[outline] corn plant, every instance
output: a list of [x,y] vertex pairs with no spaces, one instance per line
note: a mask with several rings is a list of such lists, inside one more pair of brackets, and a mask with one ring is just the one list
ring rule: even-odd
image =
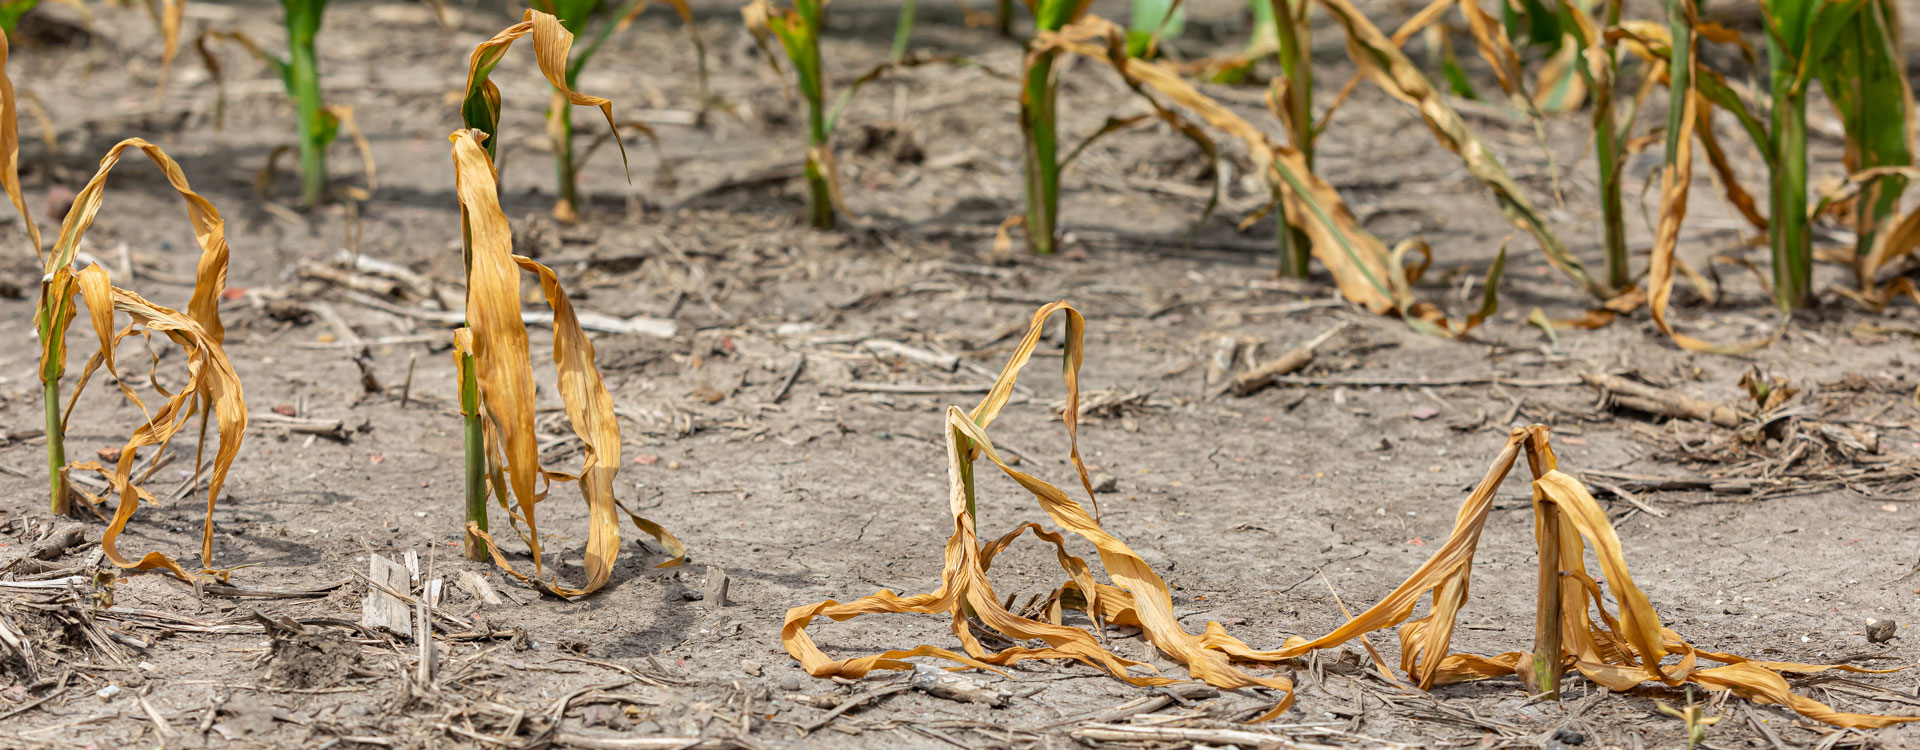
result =
[[[1726,82],[1687,51],[1698,36],[1693,20],[1698,14],[1686,0],[1670,0],[1671,97],[1667,149],[1670,173],[1678,167],[1682,145],[1692,127],[1681,128],[1680,114],[1696,95],[1713,106],[1734,113],[1759,148],[1769,168],[1769,215],[1766,220],[1771,256],[1774,300],[1784,313],[1801,309],[1811,302],[1813,252],[1810,231],[1813,214],[1808,202],[1807,99],[1811,83],[1818,79],[1836,108],[1846,129],[1848,169],[1880,173],[1863,187],[1855,203],[1856,246],[1853,255],[1857,275],[1871,276],[1873,251],[1883,224],[1891,218],[1908,178],[1897,168],[1912,165],[1913,153],[1908,129],[1914,105],[1900,70],[1896,6],[1885,0],[1770,0],[1763,4],[1766,21],[1770,108],[1764,119],[1753,114]],[[1671,252],[1670,244],[1656,243],[1656,259]],[[1683,186],[1675,186],[1671,194],[1684,209]],[[1663,224],[1674,210],[1663,208]],[[1863,290],[1871,287],[1871,279],[1862,279]]]
[[[212,568],[213,508],[240,447],[248,419],[239,379],[223,348],[224,330],[217,306],[224,292],[229,252],[219,211],[190,187],[180,167],[157,146],[132,137],[109,149],[93,178],[78,193],[45,260],[45,273],[36,325],[41,342],[41,373],[46,400],[53,512],[72,513],[77,494],[66,475],[75,470],[100,472],[120,501],[100,543],[105,556],[118,567],[136,569],[164,569],[187,581],[209,573],[224,579],[226,571]],[[194,288],[184,313],[153,304],[134,292],[113,286],[102,265],[78,265],[78,247],[101,207],[106,179],[125,150],[140,150],[160,170],[187,205],[187,212],[202,253],[195,273]],[[172,439],[196,415],[201,418],[200,435],[203,442],[209,420],[217,425],[218,443],[208,480],[199,571],[191,573],[164,553],[150,552],[134,562],[120,555],[116,542],[143,499],[153,496],[141,486],[159,465],[156,461],[136,478],[133,471],[137,450],[151,445],[164,452]],[[140,407],[146,418],[121,449],[112,469],[95,462],[65,463],[61,444],[71,412],[94,372],[103,366],[129,401]],[[187,381],[151,412],[115,370],[114,350],[121,341],[135,334],[151,340],[155,332],[180,347],[187,359]],[[84,303],[99,347],[88,360],[63,411],[58,406],[60,380],[66,367],[65,333],[77,315],[76,296]],[[115,314],[126,314],[134,325],[113,331]],[[86,496],[89,507],[104,502],[104,497]],[[195,483],[203,469],[196,458]]]
[[[541,73],[569,104],[598,107],[619,143],[610,100],[578,93],[567,84],[566,61],[573,36],[556,17],[530,8],[521,21],[477,46],[472,54],[461,112],[464,128],[450,135],[456,191],[460,203],[467,288],[466,325],[455,333],[466,460],[465,551],[470,559],[491,560],[505,571],[546,592],[567,598],[591,593],[607,583],[621,542],[613,482],[620,464],[620,435],[612,400],[594,363],[594,349],[556,276],[544,265],[513,253],[512,233],[500,204],[495,162],[502,99],[490,75],[515,40],[531,35]],[[538,457],[530,347],[521,314],[520,273],[535,274],[555,320],[553,358],[568,419],[587,451],[583,469],[577,477],[544,469]],[[534,505],[548,494],[541,482],[577,481],[589,509],[589,530],[584,559],[588,580],[578,589],[545,579]],[[488,527],[486,501],[490,489],[532,552],[535,568],[530,577],[514,569],[500,552]],[[660,566],[678,565],[685,557],[685,545],[659,525],[628,512],[629,519],[674,556]]]
[[808,112],[807,149],[805,169],[807,211],[809,223],[820,230],[834,227],[837,202],[837,178],[831,142],[834,123],[825,106],[825,81],[820,57],[819,42],[827,0],[794,0],[790,8],[776,8],[767,0],[756,0],[742,9],[743,16],[767,59],[778,69],[777,61],[766,43],[767,35],[777,38],[793,66],[798,90]]
[[[196,43],[204,63],[217,88],[223,85],[222,67],[209,48],[208,41],[221,38],[240,45],[247,53],[269,66],[282,83],[295,108],[302,203],[311,209],[330,197],[325,152],[344,129],[353,135],[366,165],[369,192],[374,187],[374,169],[368,145],[353,124],[350,108],[328,106],[323,102],[315,44],[325,12],[326,0],[282,0],[284,26],[287,34],[288,54],[284,59],[270,53],[242,31],[203,31]],[[271,178],[279,150],[274,152],[260,178],[263,186]],[[219,93],[214,114],[216,123],[224,120],[225,92]],[[354,190],[353,195],[364,198],[367,191]]]
[[[1059,178],[1062,167],[1059,148],[1056,112],[1057,84],[1054,66],[1059,51],[1048,47],[1032,47],[1025,56],[1020,103],[1020,124],[1024,145],[1026,211],[1024,226],[1030,248],[1037,253],[1054,252],[1058,237]],[[1084,15],[1090,0],[1033,0],[1029,3],[1037,33],[1055,32]]]
[[[1898,51],[1894,4],[1880,0],[1821,1],[1815,0],[1769,0],[1763,4],[1767,26],[1770,109],[1767,149],[1771,168],[1769,229],[1776,305],[1789,313],[1810,303],[1812,254],[1807,181],[1807,97],[1810,81],[1818,78],[1839,111],[1846,128],[1850,169],[1911,164],[1912,154],[1908,133],[1912,108]],[[1878,226],[1890,216],[1906,183],[1900,176],[1889,176],[1868,187],[1859,198],[1856,210],[1862,255],[1870,248]]]
[[[961,667],[993,669],[1029,659],[1071,660],[1092,666],[1134,686],[1157,686],[1176,682],[1168,676],[1128,673],[1134,662],[1114,654],[1096,635],[1106,623],[1139,627],[1162,653],[1185,666],[1191,678],[1225,689],[1261,686],[1281,692],[1281,698],[1256,721],[1277,717],[1294,702],[1292,681],[1280,674],[1257,675],[1229,661],[1274,661],[1243,654],[1252,650],[1213,622],[1201,636],[1186,631],[1175,616],[1168,584],[1126,543],[1102,528],[1096,515],[1061,488],[1008,464],[987,432],[1011,400],[1019,373],[1030,361],[1051,316],[1064,313],[1065,353],[1063,370],[1068,458],[1088,501],[1094,501],[1094,490],[1077,448],[1079,372],[1084,356],[1085,319],[1066,301],[1044,305],[1031,317],[1028,330],[985,396],[969,411],[950,405],[942,417],[949,488],[943,513],[952,522],[938,590],[904,597],[885,590],[846,604],[831,600],[789,608],[780,633],[784,647],[812,677],[860,678],[873,670],[913,670],[912,657],[937,657]],[[819,617],[840,621],[863,615],[905,613],[936,615],[951,620],[966,653],[930,645],[841,659],[827,656],[806,629]],[[1092,544],[1111,584],[1095,581],[1091,562],[1069,553],[1065,536],[1029,521],[984,544],[978,536],[976,463],[984,459],[1028,491],[1054,526]],[[1067,579],[1047,603],[1017,613],[997,598],[987,575],[998,555],[1028,532],[1054,548]],[[976,636],[976,627],[1004,636],[1005,643],[1040,643],[987,653]],[[1092,628],[1076,627],[1063,619],[1068,606],[1085,611]]]
[[[1845,167],[1852,172],[1913,165],[1913,145],[1909,131],[1913,123],[1914,101],[1903,71],[1898,5],[1890,0],[1863,0],[1841,26],[1814,70],[1844,125],[1846,136]],[[1856,240],[1853,263],[1862,291],[1872,287],[1871,273],[1879,269],[1865,265],[1882,231],[1893,217],[1910,177],[1895,170],[1865,183],[1853,206]]]
[[[1453,529],[1428,560],[1378,603],[1314,641],[1291,639],[1283,649],[1233,654],[1237,658],[1289,658],[1340,645],[1377,630],[1399,625],[1401,671],[1419,688],[1512,675],[1519,676],[1531,696],[1559,699],[1559,680],[1567,670],[1577,670],[1590,681],[1619,693],[1653,681],[1669,686],[1696,685],[1709,690],[1733,692],[1759,702],[1780,705],[1810,719],[1841,727],[1879,728],[1920,718],[1842,712],[1818,701],[1794,694],[1782,673],[1810,674],[1830,670],[1861,671],[1849,666],[1751,660],[1738,655],[1701,650],[1664,627],[1649,598],[1633,581],[1621,542],[1604,509],[1579,480],[1560,469],[1545,426],[1515,427],[1500,453],[1458,511]],[[1500,486],[1524,454],[1530,472],[1537,563],[1535,642],[1532,649],[1485,656],[1452,652],[1456,621],[1468,598],[1472,564]],[[1432,597],[1428,614],[1412,619],[1420,598]],[[1604,581],[1612,596],[1603,596],[1597,581]],[[1588,568],[1589,550],[1599,570]],[[1617,612],[1608,611],[1608,598],[1614,600]]]
[[[576,133],[572,120],[572,109],[557,91],[547,115],[551,149],[554,155],[558,196],[553,212],[556,219],[568,222],[577,220],[579,213],[578,175],[587,154],[576,154],[574,140]],[[585,46],[571,53],[565,67],[565,80],[569,89],[577,88],[580,74],[613,33],[626,29],[647,4],[649,0],[628,0],[625,4],[615,9]],[[558,18],[562,26],[575,38],[583,38],[592,17],[608,7],[602,0],[533,0],[530,4],[538,10]],[[701,97],[706,97],[704,49],[685,0],[669,0],[687,23],[701,58],[700,69]]]

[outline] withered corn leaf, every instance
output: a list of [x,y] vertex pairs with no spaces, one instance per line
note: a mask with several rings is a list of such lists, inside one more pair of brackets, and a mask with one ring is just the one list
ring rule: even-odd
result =
[[42,240],[37,223],[26,205],[19,177],[18,109],[13,86],[6,70],[9,48],[4,34],[0,34],[0,187],[4,188],[8,198],[21,215],[37,258],[43,258]]
[[[884,590],[846,604],[830,600],[789,609],[782,627],[782,641],[789,653],[814,677],[861,677],[873,670],[911,670],[910,657],[937,657],[969,667],[994,670],[1027,659],[1066,659],[1088,664],[1134,685],[1160,685],[1178,681],[1158,674],[1134,674],[1130,667],[1151,667],[1114,655],[1090,632],[1060,623],[1061,604],[1069,591],[1094,616],[1097,627],[1110,597],[1125,596],[1130,624],[1136,624],[1155,647],[1187,667],[1191,677],[1222,688],[1269,687],[1285,695],[1261,720],[1276,716],[1293,702],[1291,682],[1282,677],[1256,677],[1236,667],[1204,637],[1186,632],[1174,617],[1168,585],[1123,542],[1104,531],[1090,513],[1058,487],[1009,466],[995,449],[986,429],[1008,403],[1018,372],[1030,359],[1047,321],[1057,311],[1065,314],[1066,335],[1063,373],[1068,398],[1062,417],[1068,426],[1069,456],[1090,499],[1093,495],[1077,451],[1078,369],[1084,357],[1084,319],[1065,301],[1039,308],[1026,335],[984,399],[969,412],[951,406],[945,418],[949,484],[948,513],[954,528],[946,544],[941,586],[933,592],[903,597]],[[838,621],[878,613],[922,613],[948,616],[963,651],[926,645],[861,657],[833,659],[821,651],[806,631],[819,616]],[[1066,552],[1063,536],[1046,532],[1030,522],[983,547],[977,535],[974,502],[978,489],[973,468],[981,455],[1033,495],[1053,524],[1093,544],[1113,585],[1095,583],[1088,563]],[[1007,611],[985,574],[995,556],[1028,529],[1053,546],[1070,582],[1053,596],[1050,609],[1036,619]],[[986,651],[973,631],[974,622],[1015,641],[1043,640],[1045,647],[1014,646],[995,652]]]
[[[612,400],[595,366],[593,345],[581,328],[573,307],[551,270],[533,260],[513,255],[511,230],[499,202],[493,163],[480,141],[484,134],[476,130],[459,130],[451,136],[457,191],[471,242],[471,266],[468,274],[467,327],[459,343],[471,351],[481,392],[493,489],[503,506],[510,495],[519,508],[508,517],[527,526],[524,536],[535,562],[531,578],[514,570],[491,538],[470,524],[469,529],[486,542],[496,563],[510,573],[559,596],[576,598],[605,586],[619,552],[620,534],[613,483],[620,461],[620,435]],[[545,470],[539,465],[530,343],[521,314],[520,271],[536,273],[554,314],[554,360],[569,423],[587,448],[580,476]],[[577,480],[589,508],[589,529],[584,558],[588,579],[583,587],[573,588],[546,580],[534,506],[545,498],[551,483]],[[684,546],[662,527],[635,516],[634,523],[655,538],[675,557],[660,566],[677,565],[684,559]]]
[[1670,131],[1668,137],[1675,150],[1668,168],[1662,173],[1660,205],[1649,269],[1647,298],[1650,312],[1654,323],[1679,346],[1687,350],[1727,354],[1742,353],[1769,345],[1784,331],[1784,325],[1768,338],[1746,342],[1718,343],[1679,333],[1668,319],[1668,307],[1671,297],[1679,232],[1686,213],[1692,174],[1692,142],[1697,129],[1702,98],[1697,95],[1697,82],[1701,80],[1697,43],[1686,39],[1684,46],[1673,48],[1687,65],[1674,78],[1685,81],[1686,91],[1678,92],[1674,99],[1683,103],[1678,113],[1669,113]]

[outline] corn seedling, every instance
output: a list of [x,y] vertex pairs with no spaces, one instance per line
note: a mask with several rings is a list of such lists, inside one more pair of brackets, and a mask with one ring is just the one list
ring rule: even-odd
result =
[[[222,67],[207,45],[212,39],[224,39],[240,45],[249,54],[269,66],[282,83],[296,110],[296,150],[299,160],[302,205],[312,208],[330,197],[325,152],[343,131],[353,139],[365,165],[367,187],[345,191],[349,197],[365,200],[377,185],[370,145],[354,123],[352,109],[342,106],[329,106],[324,103],[320,83],[316,42],[326,10],[326,0],[282,0],[284,26],[287,34],[288,54],[284,59],[271,54],[244,33],[236,31],[207,31],[195,42],[215,86],[222,86]],[[262,193],[272,181],[276,160],[284,149],[275,149],[258,179]],[[224,121],[224,92],[218,95],[215,112],[216,124]]]
[[[1097,633],[1115,612],[1140,629],[1157,648],[1186,667],[1190,677],[1224,689],[1260,686],[1282,691],[1284,696],[1261,720],[1275,717],[1293,702],[1292,683],[1283,676],[1257,677],[1231,665],[1227,649],[1241,644],[1213,622],[1202,636],[1187,633],[1175,617],[1168,585],[1130,547],[1101,528],[1094,515],[1058,487],[1008,465],[986,431],[1010,401],[1018,373],[1031,359],[1047,322],[1055,312],[1065,313],[1065,408],[1062,414],[1069,440],[1069,458],[1090,502],[1095,496],[1077,449],[1078,374],[1084,355],[1084,319],[1065,301],[1041,307],[1031,320],[1029,329],[983,400],[969,412],[950,406],[944,420],[949,489],[947,513],[953,531],[946,544],[941,586],[934,592],[903,597],[886,590],[845,604],[830,600],[789,609],[780,634],[787,650],[812,676],[858,678],[874,670],[913,670],[909,657],[933,657],[992,672],[1027,659],[1057,659],[1081,662],[1134,685],[1150,686],[1176,683],[1171,677],[1133,675],[1127,670],[1139,663],[1115,655],[1090,631],[1062,624],[1064,608],[1085,609]],[[929,645],[854,658],[833,659],[820,650],[806,630],[820,616],[840,621],[864,614],[915,613],[948,617],[965,653]],[[1033,496],[1053,524],[1093,544],[1112,585],[1095,582],[1089,562],[1068,552],[1065,538],[1032,522],[1020,524],[992,542],[982,544],[978,536],[976,464],[982,456]],[[1053,546],[1068,579],[1042,605],[1017,614],[997,596],[987,574],[997,556],[1028,531]],[[974,632],[975,624],[1016,642],[1043,641],[1044,647],[1015,646],[998,652],[986,652]],[[1111,603],[1119,598],[1130,603],[1123,611]]]
[[[92,507],[106,500],[75,490],[68,477],[71,471],[86,470],[103,474],[120,503],[100,543],[106,557],[120,568],[163,569],[189,581],[207,572],[225,578],[212,564],[213,509],[239,448],[248,420],[239,380],[221,345],[225,336],[217,305],[224,293],[229,252],[219,211],[191,189],[179,166],[158,147],[134,137],[115,145],[104,157],[96,174],[77,194],[51,250],[43,257],[45,274],[35,326],[41,342],[41,377],[45,396],[53,513],[69,514],[80,497]],[[127,149],[138,149],[158,168],[184,200],[201,252],[192,293],[185,314],[150,302],[135,293],[112,285],[105,268],[97,263],[80,266],[78,249],[101,207],[106,178]],[[138,449],[151,446],[164,453],[175,435],[197,414],[201,419],[199,434],[203,443],[209,419],[216,425],[218,442],[208,479],[199,572],[190,573],[163,552],[150,552],[136,562],[125,559],[117,549],[117,539],[142,501],[155,499],[142,485],[160,464],[154,462],[136,478],[133,467]],[[93,373],[103,365],[126,399],[140,409],[147,419],[130,437],[110,470],[96,462],[67,463],[64,456],[65,425]],[[187,381],[168,394],[159,408],[151,411],[116,369],[114,350],[123,339],[136,334],[150,341],[156,332],[180,347],[187,359]],[[84,303],[99,347],[87,362],[63,411],[60,405],[60,382],[66,367],[65,333],[76,318],[75,296]],[[114,331],[116,313],[125,313],[133,324]],[[197,482],[201,467],[197,458],[193,482]]]
[[1845,165],[1850,172],[1878,174],[1865,180],[1853,202],[1855,249],[1848,263],[1853,266],[1861,293],[1870,295],[1875,284],[1873,277],[1880,267],[1873,257],[1881,232],[1891,221],[1912,175],[1905,168],[1914,166],[1912,139],[1909,130],[1914,120],[1914,100],[1901,66],[1901,30],[1897,4],[1884,0],[1862,0],[1837,33],[1838,37],[1817,62],[1816,72],[1844,126],[1846,137]]
[[[1692,85],[1715,106],[1727,109],[1739,117],[1763,152],[1770,169],[1768,227],[1775,303],[1788,314],[1811,303],[1813,252],[1810,232],[1813,215],[1808,204],[1807,98],[1812,80],[1820,80],[1846,128],[1846,163],[1852,171],[1912,166],[1911,124],[1913,105],[1899,62],[1897,8],[1884,0],[1821,2],[1814,0],[1769,0],[1762,5],[1767,32],[1770,107],[1765,126],[1703,68],[1687,74],[1676,69],[1674,97]],[[1909,176],[1891,169],[1861,188],[1854,205],[1856,244],[1853,261],[1864,291],[1871,285],[1870,259],[1884,224],[1891,218]],[[1703,32],[1695,10],[1684,0],[1673,0],[1670,4],[1672,53],[1677,59],[1688,45],[1677,43],[1685,32],[1697,37]],[[1668,150],[1671,163],[1680,146],[1670,134]]]
[[[569,299],[550,268],[513,253],[511,230],[500,204],[494,158],[502,100],[489,75],[515,40],[531,34],[540,71],[570,104],[598,107],[615,133],[610,100],[578,93],[567,84],[565,66],[573,36],[550,14],[528,9],[523,20],[477,46],[471,58],[462,115],[468,127],[450,135],[457,193],[461,209],[467,283],[466,326],[455,333],[468,458],[466,539],[470,558],[483,554],[507,572],[547,592],[567,598],[589,594],[606,584],[620,548],[619,505],[612,486],[620,464],[620,434],[611,398],[594,363],[594,347],[581,328]],[[530,347],[521,312],[521,271],[536,274],[554,317],[554,362],[559,375],[559,391],[573,430],[586,447],[583,468],[577,476],[545,469],[539,464]],[[589,532],[584,557],[588,580],[577,589],[546,580],[534,506],[549,492],[543,483],[576,480],[589,508]],[[531,577],[514,569],[499,550],[487,527],[485,500],[489,488],[527,544],[535,565]],[[686,548],[666,529],[629,512],[630,521],[660,542],[672,556],[662,567],[682,563]]]
[[765,41],[769,35],[777,38],[793,66],[799,92],[808,112],[807,148],[805,166],[806,197],[809,222],[814,228],[831,229],[835,224],[835,209],[839,204],[837,178],[831,142],[834,124],[825,107],[824,92],[825,81],[820,58],[819,41],[827,0],[794,0],[791,7],[777,9],[767,0],[756,0],[742,9],[743,17],[763,53],[778,72],[777,61]]
[[[557,88],[548,112],[548,132],[555,161],[558,196],[552,213],[556,219],[566,222],[577,221],[580,206],[578,176],[588,153],[576,154],[574,139],[576,131],[572,121],[572,110],[560,89]],[[628,0],[625,4],[613,10],[612,18],[603,20],[598,31],[585,46],[571,53],[565,63],[566,90],[578,88],[580,74],[612,34],[626,29],[646,6],[649,0]],[[530,4],[540,11],[555,16],[573,37],[580,38],[585,34],[590,21],[605,6],[602,0],[533,0]],[[706,98],[704,48],[685,0],[668,0],[686,23],[700,56],[700,97]],[[630,122],[627,127],[653,139],[657,149],[657,139],[643,123]]]
[[1567,26],[1581,60],[1574,66],[1593,95],[1592,132],[1602,210],[1606,284],[1613,290],[1624,290],[1632,284],[1625,233],[1625,217],[1621,174],[1624,167],[1626,139],[1633,120],[1629,115],[1624,125],[1618,123],[1614,99],[1615,82],[1619,67],[1615,45],[1607,40],[1603,29],[1619,26],[1621,1],[1606,0],[1606,27],[1600,27],[1573,0],[1560,0],[1562,11],[1570,22]]

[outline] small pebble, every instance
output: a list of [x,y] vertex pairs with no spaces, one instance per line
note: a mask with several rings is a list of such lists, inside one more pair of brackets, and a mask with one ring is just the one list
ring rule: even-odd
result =
[[1556,730],[1552,738],[1568,745],[1582,745],[1586,739],[1583,734],[1570,728],[1563,727]]
[[1871,643],[1883,643],[1895,637],[1897,625],[1894,620],[1886,620],[1868,619],[1866,626],[1866,636]]
[[761,664],[755,661],[743,659],[740,663],[740,667],[745,674],[756,677],[761,675],[763,669]]
[[689,588],[682,591],[680,596],[687,601],[702,601],[705,597],[703,592],[697,589],[693,589]]
[[802,680],[798,677],[800,676],[790,673],[780,675],[777,679],[777,684],[784,690],[790,692],[797,692],[801,690],[803,685]]
[[1117,487],[1118,478],[1113,475],[1104,473],[1098,473],[1092,476],[1093,490],[1097,493],[1103,493],[1115,491]]

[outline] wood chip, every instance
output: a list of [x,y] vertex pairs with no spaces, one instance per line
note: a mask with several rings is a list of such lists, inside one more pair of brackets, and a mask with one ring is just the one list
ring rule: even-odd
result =
[[[376,586],[370,586],[364,603],[361,624],[367,628],[384,630],[403,637],[413,636],[410,608],[406,602]],[[410,575],[405,566],[377,554],[372,554],[369,558],[368,578],[397,592],[410,591]]]

